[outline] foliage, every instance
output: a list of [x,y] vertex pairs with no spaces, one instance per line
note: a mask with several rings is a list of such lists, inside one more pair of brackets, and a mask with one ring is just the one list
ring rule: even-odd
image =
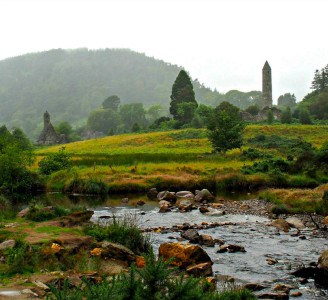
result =
[[120,125],[121,121],[121,117],[118,112],[115,111],[109,108],[107,109],[97,109],[91,112],[88,118],[87,123],[87,127],[93,130],[102,132],[106,134],[112,130],[115,134],[118,130],[118,126]]
[[138,123],[134,123],[131,129],[131,132],[136,132],[140,131],[140,127]]
[[259,106],[261,105],[261,101],[262,93],[259,91],[242,92],[237,90],[232,90],[228,92],[221,98],[223,98],[221,102],[225,101],[228,102],[241,109],[245,109],[251,105],[255,105]]
[[274,135],[268,135],[260,134],[248,140],[248,143],[258,148],[275,149],[285,152],[286,155],[295,155],[295,154],[299,155],[304,152],[313,150],[311,143],[305,141],[301,138],[289,138],[282,136]]
[[251,166],[243,166],[241,171],[245,174],[264,173],[269,173],[286,172],[288,171],[289,163],[286,161],[280,158],[275,158],[277,159],[269,159],[257,162],[256,162]]
[[242,121],[239,113],[239,109],[231,104],[227,102],[223,102],[218,106],[216,107],[207,127],[209,131],[208,136],[212,144],[213,149],[218,152],[225,152],[230,149],[239,148],[242,146],[242,134],[245,126]]
[[186,71],[181,70],[178,75],[172,87],[172,92],[170,98],[171,98],[170,107],[170,112],[176,120],[180,121],[184,124],[190,122],[193,117],[194,112],[198,105],[195,96],[192,83],[190,78]]
[[116,95],[112,95],[105,99],[102,104],[103,109],[110,109],[117,112],[120,104],[120,98]]
[[70,154],[66,152],[64,147],[62,147],[59,151],[55,153],[51,153],[45,157],[41,160],[38,162],[40,172],[45,175],[48,175],[54,172],[65,169],[69,169],[71,166],[71,156]]
[[301,124],[312,124],[312,122],[310,114],[307,108],[301,108],[299,111],[298,117]]
[[327,66],[323,68],[319,71],[318,68],[315,72],[314,79],[313,78],[311,89],[315,91],[316,92],[321,92],[326,88],[328,87],[328,64]]
[[258,115],[258,114],[260,110],[258,106],[256,105],[252,105],[250,106],[246,109],[244,110],[254,116]]
[[4,125],[0,129],[0,188],[2,192],[11,193],[23,193],[30,192],[34,187],[36,180],[35,176],[28,169],[33,162],[34,158],[32,151],[32,147],[29,141],[21,130],[16,128],[11,134]]
[[292,116],[290,107],[289,106],[282,112],[281,119],[281,123],[286,124],[290,124],[292,121]]
[[121,118],[123,124],[126,131],[130,132],[132,128],[135,123],[138,123],[141,128],[144,128],[147,124],[146,116],[146,112],[144,108],[142,103],[133,103],[129,104],[126,104],[121,106],[119,111]]
[[[93,50],[84,49],[70,50],[55,49],[43,52],[29,54],[0,61],[0,109],[1,113],[0,122],[21,127],[30,137],[37,138],[42,128],[42,116],[45,110],[51,111],[55,124],[66,120],[75,127],[80,125],[88,118],[89,112],[100,106],[102,101],[112,94],[119,95],[122,103],[143,103],[147,106],[160,103],[168,108],[168,97],[171,91],[172,85],[181,67],[126,49],[115,49]],[[196,97],[200,102],[216,105],[223,95],[206,87],[195,80],[193,84]],[[24,70],[29,70],[27,74]]]
[[270,153],[265,153],[257,149],[253,148],[249,148],[245,150],[243,150],[242,155],[243,158],[249,160],[261,159],[265,159],[272,158],[272,155],[268,154]]
[[272,124],[274,119],[274,115],[273,114],[272,109],[269,109],[267,112],[267,120],[268,124]]
[[247,290],[238,288],[233,288],[229,290],[225,290],[221,293],[209,290],[208,285],[202,278],[196,278],[192,277],[185,278],[183,274],[178,277],[174,276],[174,270],[169,267],[168,262],[164,262],[160,257],[156,262],[154,255],[152,254],[146,256],[146,265],[144,269],[137,269],[132,265],[128,274],[122,273],[116,277],[113,277],[111,280],[105,279],[100,283],[93,284],[85,278],[83,278],[83,286],[82,284],[76,288],[70,289],[70,285],[67,278],[62,288],[50,287],[52,294],[48,299],[56,299],[60,300],[65,299],[79,300],[84,299],[89,300],[94,299],[105,300],[109,299],[122,300],[140,300],[142,299],[167,300],[251,300],[256,299],[254,295]]
[[281,108],[285,108],[285,110],[288,106],[291,110],[292,109],[296,106],[296,98],[294,94],[286,93],[283,95],[279,96],[278,101],[278,107]]
[[32,221],[39,222],[50,220],[59,217],[63,216],[68,215],[71,211],[62,207],[58,206],[51,207],[47,207],[33,203],[29,206],[29,211],[26,216],[26,219],[28,219]]
[[150,252],[152,250],[150,241],[148,235],[143,235],[137,225],[137,219],[135,215],[126,215],[121,219],[114,215],[113,215],[111,220],[104,226],[101,224],[99,225],[95,224],[91,225],[85,229],[85,233],[96,238],[96,240],[101,241],[105,240],[121,244],[127,247],[137,254],[146,253]]

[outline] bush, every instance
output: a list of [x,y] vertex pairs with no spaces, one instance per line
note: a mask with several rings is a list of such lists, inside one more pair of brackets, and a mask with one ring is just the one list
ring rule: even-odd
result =
[[132,265],[128,274],[122,273],[118,276],[111,279],[104,279],[101,283],[93,284],[88,280],[83,277],[83,284],[76,288],[71,289],[67,278],[61,289],[51,286],[51,291],[53,295],[49,296],[48,299],[73,299],[79,300],[84,299],[89,300],[93,299],[104,300],[110,299],[121,300],[161,299],[174,300],[252,300],[256,298],[250,291],[234,287],[221,293],[209,290],[209,284],[201,278],[197,279],[191,276],[186,279],[183,274],[179,277],[174,276],[174,269],[170,268],[168,262],[164,262],[161,258],[156,261],[154,255],[152,254],[146,256],[146,265],[144,269],[137,269]]
[[286,214],[290,213],[290,211],[288,207],[284,204],[276,204],[278,205],[274,205],[271,210],[272,212],[273,213],[277,215],[282,214]]
[[263,152],[257,149],[253,148],[248,148],[250,149],[243,150],[242,154],[242,158],[249,160],[261,159],[265,159],[272,158],[272,155]]
[[39,162],[39,169],[42,174],[47,175],[48,175],[57,171],[65,169],[69,169],[71,166],[71,155],[66,152],[65,153],[65,148],[63,147],[56,153],[50,153]]
[[39,222],[50,220],[59,217],[67,215],[71,213],[71,211],[67,209],[57,206],[53,207],[51,206],[47,207],[41,206],[34,204],[33,204],[29,207],[29,211],[27,215],[26,214],[26,219],[28,219],[32,221]]
[[105,240],[121,244],[132,250],[133,252],[138,254],[150,252],[152,249],[149,237],[148,235],[143,235],[137,225],[137,219],[135,215],[125,215],[122,219],[118,219],[114,214],[112,220],[103,226],[96,224],[91,225],[85,228],[85,234],[95,237],[99,241]]

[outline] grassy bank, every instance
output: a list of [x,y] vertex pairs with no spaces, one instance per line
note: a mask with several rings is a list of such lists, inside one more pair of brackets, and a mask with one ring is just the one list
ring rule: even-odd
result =
[[[252,190],[262,188],[279,187],[312,188],[326,181],[324,177],[313,178],[309,175],[303,174],[293,174],[287,175],[262,173],[246,175],[242,174],[242,168],[252,164],[262,158],[247,156],[242,151],[246,149],[256,149],[260,152],[260,156],[267,156],[286,159],[290,144],[296,144],[300,141],[309,143],[318,148],[328,139],[328,125],[248,125],[245,131],[243,149],[230,151],[225,154],[211,154],[212,150],[204,129],[190,129],[165,132],[159,132],[135,134],[128,134],[72,143],[64,145],[65,151],[71,155],[74,167],[69,170],[60,171],[47,177],[47,189],[53,191],[76,192],[101,194],[102,193],[143,192],[153,187],[171,190],[208,188],[213,191],[218,190]],[[61,149],[62,145],[45,148],[37,150],[38,160],[47,155]],[[272,138],[262,145],[263,136]]]

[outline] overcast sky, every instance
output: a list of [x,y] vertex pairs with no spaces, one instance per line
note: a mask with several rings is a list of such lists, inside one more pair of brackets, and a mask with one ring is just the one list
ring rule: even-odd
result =
[[328,39],[327,22],[328,0],[232,0],[228,1],[212,0],[116,0],[0,0],[0,59],[55,48],[128,48],[165,61],[182,66],[189,72],[193,79],[197,78],[202,83],[221,92],[237,89],[242,91],[261,90],[261,70],[266,59],[271,66],[273,77],[273,96],[275,101],[279,95],[288,92],[294,93],[299,101],[308,92],[315,69],[321,68],[328,64]]

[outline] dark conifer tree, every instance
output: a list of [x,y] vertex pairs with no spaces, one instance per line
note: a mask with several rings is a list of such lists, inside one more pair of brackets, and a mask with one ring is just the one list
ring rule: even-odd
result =
[[196,101],[192,83],[190,78],[186,71],[182,70],[181,70],[178,75],[172,87],[171,101],[170,106],[170,113],[173,115],[174,119],[181,121],[185,121],[184,120],[180,120],[182,114],[180,113],[179,112],[179,106],[184,103],[190,103],[194,104],[194,109],[192,115],[190,116],[190,120],[192,119],[194,111],[197,107],[198,106],[197,101]]

